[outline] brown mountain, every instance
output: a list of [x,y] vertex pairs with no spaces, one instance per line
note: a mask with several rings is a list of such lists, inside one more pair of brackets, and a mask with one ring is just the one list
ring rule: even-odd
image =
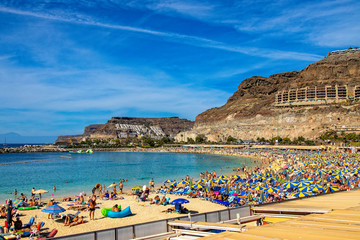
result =
[[79,142],[84,140],[88,138],[91,139],[113,139],[131,137],[147,136],[155,138],[159,138],[167,136],[172,137],[184,130],[190,130],[193,126],[195,122],[185,119],[181,119],[177,117],[155,118],[146,118],[124,117],[113,117],[105,124],[100,124],[90,125],[86,127],[82,135],[61,136],[58,137],[57,143],[68,143],[70,140],[74,142]]
[[313,139],[330,129],[343,131],[359,127],[360,113],[359,101],[360,97],[360,52],[357,48],[352,50],[336,51],[331,53],[323,59],[310,65],[301,71],[294,71],[275,74],[268,77],[262,77],[256,76],[243,80],[240,84],[237,91],[230,97],[225,105],[207,110],[196,117],[194,129],[185,133],[185,137],[194,137],[199,134],[205,134],[209,140],[217,141],[225,139],[230,136],[242,139],[255,139],[259,137],[271,138],[277,136],[294,138],[300,136]]

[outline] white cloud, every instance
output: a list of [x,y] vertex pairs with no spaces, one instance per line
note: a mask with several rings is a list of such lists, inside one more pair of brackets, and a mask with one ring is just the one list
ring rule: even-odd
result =
[[289,59],[309,61],[313,61],[321,59],[323,57],[318,55],[291,51],[284,51],[275,49],[271,49],[242,46],[236,46],[222,42],[200,37],[169,32],[158,31],[149,29],[122,25],[104,23],[83,15],[76,13],[66,15],[66,18],[60,15],[45,14],[26,11],[3,7],[0,7],[0,12],[4,12],[9,13],[34,17],[56,21],[60,21],[75,24],[79,24],[119,30],[151,35],[159,37],[165,40],[197,47],[215,49],[238,53],[254,56],[263,57],[274,59]]

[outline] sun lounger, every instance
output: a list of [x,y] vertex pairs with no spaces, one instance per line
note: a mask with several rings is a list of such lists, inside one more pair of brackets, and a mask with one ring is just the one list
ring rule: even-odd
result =
[[21,228],[29,228],[33,225],[35,218],[33,217],[31,217],[29,221],[30,222],[22,226],[24,227]]
[[57,233],[58,232],[57,229],[53,229],[51,232],[46,235],[42,237],[37,238],[37,240],[44,240],[48,238],[53,238]]

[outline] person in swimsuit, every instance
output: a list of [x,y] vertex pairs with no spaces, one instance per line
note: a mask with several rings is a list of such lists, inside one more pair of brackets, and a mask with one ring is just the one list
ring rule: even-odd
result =
[[90,220],[94,220],[95,209],[96,203],[96,198],[94,194],[91,199],[89,201],[89,214]]

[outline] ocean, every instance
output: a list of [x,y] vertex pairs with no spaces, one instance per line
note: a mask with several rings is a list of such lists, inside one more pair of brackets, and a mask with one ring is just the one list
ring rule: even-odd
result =
[[[13,197],[11,194],[17,188],[18,194],[23,193],[29,198],[32,187],[48,190],[49,192],[42,197],[55,197],[72,196],[84,191],[89,193],[97,183],[108,185],[119,182],[119,179],[129,179],[124,184],[124,189],[129,189],[136,185],[147,185],[150,179],[153,178],[155,182],[155,186],[160,186],[164,181],[169,179],[180,181],[187,175],[195,179],[199,179],[200,172],[211,171],[215,170],[218,175],[222,173],[231,173],[233,167],[239,167],[243,165],[252,166],[253,162],[251,159],[227,156],[203,154],[179,153],[152,153],[130,152],[96,152],[92,154],[62,153],[22,153],[0,154],[0,202]],[[53,186],[56,186],[56,192],[53,191]]]

